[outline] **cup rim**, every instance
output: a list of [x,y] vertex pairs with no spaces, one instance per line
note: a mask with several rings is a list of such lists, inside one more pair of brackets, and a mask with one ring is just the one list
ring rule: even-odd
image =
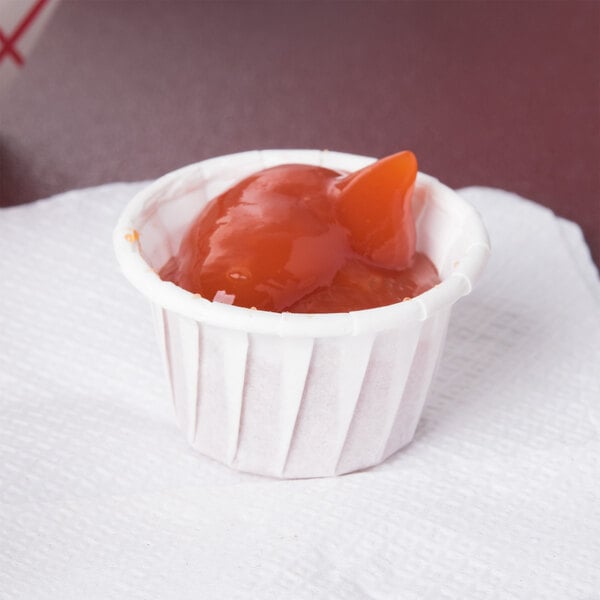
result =
[[444,202],[452,203],[463,215],[463,234],[467,240],[466,249],[452,273],[437,285],[422,294],[404,302],[368,309],[339,313],[280,313],[251,309],[210,301],[162,279],[143,257],[135,226],[138,215],[159,192],[195,173],[205,165],[246,163],[258,153],[276,160],[271,164],[302,161],[309,163],[317,157],[319,165],[340,167],[340,163],[351,163],[349,171],[376,161],[372,157],[327,151],[303,150],[261,150],[224,155],[189,165],[166,174],[139,191],[129,202],[123,211],[113,232],[113,244],[116,257],[123,273],[130,283],[151,301],[165,309],[202,323],[246,332],[280,336],[323,337],[372,333],[424,320],[441,309],[450,307],[461,297],[470,293],[489,257],[490,247],[486,230],[477,211],[454,191],[433,177],[420,172],[417,177],[417,186],[426,186],[432,193],[444,195]]

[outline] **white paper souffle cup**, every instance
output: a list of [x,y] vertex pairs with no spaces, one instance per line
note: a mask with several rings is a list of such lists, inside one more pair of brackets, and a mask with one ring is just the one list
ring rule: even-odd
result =
[[184,232],[207,202],[249,174],[277,164],[298,163],[319,165],[341,171],[353,172],[373,162],[374,158],[319,150],[264,150],[234,154],[200,162],[165,175],[137,194],[125,209],[114,231],[114,248],[123,273],[152,303],[155,322],[178,422],[195,450],[239,470],[283,478],[333,476],[376,465],[412,441],[441,352],[452,306],[461,297],[471,292],[491,252],[487,235],[478,213],[452,190],[430,176],[419,173],[413,198],[418,248],[435,263],[442,281],[439,285],[412,300],[373,309],[333,314],[293,314],[253,310],[210,301],[160,279],[157,272],[178,250]]

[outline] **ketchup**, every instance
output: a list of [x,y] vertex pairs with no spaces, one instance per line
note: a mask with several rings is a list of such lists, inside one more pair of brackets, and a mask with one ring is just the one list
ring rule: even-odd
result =
[[436,268],[424,254],[415,252],[415,227],[411,212],[411,198],[417,171],[417,160],[411,152],[400,152],[349,175],[317,166],[289,164],[269,168],[253,174],[209,202],[184,235],[178,254],[170,259],[160,271],[161,278],[208,299],[228,297],[236,306],[279,312],[316,313],[351,311],[391,304],[418,295],[440,282]]

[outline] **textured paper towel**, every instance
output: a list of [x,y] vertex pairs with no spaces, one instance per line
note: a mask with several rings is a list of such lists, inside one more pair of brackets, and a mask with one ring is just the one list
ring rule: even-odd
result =
[[600,285],[578,228],[535,204],[496,190],[469,187],[461,193],[483,213],[493,244],[493,256],[477,290],[456,306],[448,335],[447,348],[414,443],[378,468],[334,479],[279,481],[237,473],[192,452],[175,425],[146,302],[120,275],[112,255],[111,232],[120,210],[141,184],[116,184],[68,193],[30,206],[0,210],[0,597],[4,599],[158,598],[189,599],[457,599],[504,598],[600,599]]

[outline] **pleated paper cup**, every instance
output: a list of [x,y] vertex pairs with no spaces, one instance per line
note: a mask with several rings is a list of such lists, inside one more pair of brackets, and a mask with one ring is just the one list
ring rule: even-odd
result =
[[430,176],[419,173],[413,200],[417,231],[417,248],[434,261],[443,282],[410,301],[373,309],[345,313],[304,315],[253,310],[210,301],[160,279],[157,272],[178,250],[183,234],[205,203],[251,173],[278,164],[301,163],[319,165],[341,171],[354,171],[374,162],[372,158],[325,151],[303,150],[268,150],[227,155],[191,165],[164,176],[136,195],[125,209],[114,232],[114,248],[124,274],[152,303],[155,322],[178,422],[192,446],[205,455],[239,470],[283,478],[334,476],[379,464],[412,440],[441,353],[452,306],[461,297],[470,293],[490,254],[487,234],[477,212],[453,191]]

